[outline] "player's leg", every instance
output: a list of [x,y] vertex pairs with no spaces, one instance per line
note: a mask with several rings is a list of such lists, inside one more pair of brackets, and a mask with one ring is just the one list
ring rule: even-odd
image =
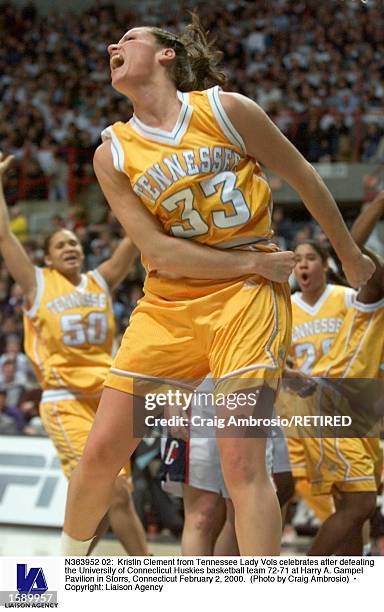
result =
[[182,555],[190,556],[197,555],[213,555],[214,547],[217,538],[225,522],[225,502],[223,497],[217,493],[201,489],[183,484],[183,495],[185,518],[181,547]]
[[[343,554],[352,555],[362,555],[362,531],[364,523],[373,513],[376,505],[376,492],[372,491],[360,491],[358,492],[339,492],[337,496],[337,505],[335,513],[328,518],[321,527],[317,535],[308,552],[309,555],[330,555],[335,553],[343,547]],[[352,538],[350,548],[348,548],[348,538]]]
[[112,493],[111,502],[108,514],[110,525],[113,531],[129,555],[136,556],[141,556],[148,555],[148,550],[145,531],[137,514],[134,506],[131,494],[131,486],[128,478],[124,475],[119,475],[115,481]]
[[235,517],[234,508],[231,500],[226,498],[226,517],[224,525],[216,541],[214,550],[214,554],[218,556],[239,556],[239,550],[237,542],[235,526]]
[[237,539],[241,555],[276,555],[280,554],[281,529],[281,513],[274,487],[266,467],[265,456],[266,438],[248,438],[244,437],[232,438],[220,437],[218,441],[224,477],[229,494],[235,508],[235,522]]
[[272,429],[271,443],[272,445],[272,467],[273,479],[276,487],[276,491],[283,517],[285,514],[285,507],[294,494],[294,480],[292,474],[287,442],[282,429],[275,425]]
[[[73,540],[81,542],[87,542],[92,539],[101,520],[107,512],[110,506],[113,494],[115,480],[121,469],[129,460],[140,440],[133,436],[133,396],[127,393],[110,388],[105,388],[103,392],[93,425],[86,444],[82,458],[73,473],[69,484],[64,529],[64,533]],[[70,553],[72,544],[70,539],[63,551]],[[85,550],[77,554],[87,554]]]
[[[247,418],[251,417],[271,419],[277,389],[290,339],[290,307],[287,286],[260,282],[250,287],[244,283],[226,302],[223,308],[210,354],[210,369],[217,382],[215,387],[217,411],[221,418],[230,415]],[[235,426],[234,431],[216,432],[225,483],[234,506],[237,541],[241,555],[276,555],[280,554],[281,530],[281,513],[275,490],[266,466],[266,438],[257,436],[268,436],[270,432],[244,430]],[[226,405],[220,413],[218,401],[219,395],[228,398],[235,394],[238,399],[233,411],[229,411]]]
[[303,499],[308,506],[315,514],[319,520],[323,523],[326,519],[334,513],[334,503],[331,495],[313,495],[311,483],[307,476],[301,476],[295,479],[295,492],[299,497]]
[[[40,411],[45,427],[56,447],[66,476],[69,480],[83,452],[94,421],[98,402],[92,398],[76,398],[72,400],[66,400],[43,402]],[[115,482],[110,510],[102,519],[97,527],[92,545],[89,551],[91,553],[99,541],[107,531],[111,527],[129,554],[147,554],[145,539],[145,533],[137,515],[130,497],[130,492],[126,477],[119,477]]]

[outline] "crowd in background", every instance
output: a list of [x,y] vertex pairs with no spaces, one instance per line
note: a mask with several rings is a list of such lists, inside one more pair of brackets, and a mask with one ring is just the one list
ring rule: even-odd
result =
[[[380,2],[372,0],[368,3],[333,0],[323,3],[313,0],[257,0],[218,0],[214,3],[192,0],[182,0],[172,6],[172,12],[165,0],[127,2],[125,8],[116,8],[110,0],[95,0],[90,9],[79,15],[54,11],[48,16],[40,16],[31,2],[20,8],[9,2],[0,2],[0,28],[2,35],[0,54],[0,149],[15,154],[19,161],[24,160],[23,175],[27,182],[25,198],[67,199],[69,173],[86,182],[92,174],[91,159],[103,128],[117,120],[128,120],[131,114],[130,104],[111,88],[107,48],[109,42],[118,41],[127,29],[139,25],[159,25],[172,30],[182,31],[188,19],[186,9],[196,7],[204,25],[217,40],[217,45],[223,52],[223,66],[229,77],[228,88],[244,93],[258,102],[311,162],[384,159],[384,115],[382,111],[384,92],[384,43]],[[9,201],[15,201],[19,186],[16,167],[7,187]]]

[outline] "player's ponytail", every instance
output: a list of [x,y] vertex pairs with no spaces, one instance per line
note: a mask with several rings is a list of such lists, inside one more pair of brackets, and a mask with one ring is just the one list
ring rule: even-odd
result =
[[196,13],[191,13],[192,21],[185,29],[184,33],[178,36],[159,28],[151,28],[151,32],[162,47],[169,47],[174,49],[176,57],[170,68],[171,77],[178,90],[186,92],[196,90],[203,90],[214,85],[225,85],[227,79],[225,73],[216,68],[222,56],[221,52],[213,48],[214,41],[208,41],[208,33],[203,30],[199,18]]

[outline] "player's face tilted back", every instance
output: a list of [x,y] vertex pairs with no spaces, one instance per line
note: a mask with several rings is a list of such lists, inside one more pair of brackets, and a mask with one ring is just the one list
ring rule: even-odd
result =
[[82,247],[76,235],[71,231],[64,229],[53,234],[50,238],[47,246],[45,258],[45,264],[59,272],[65,276],[71,276],[80,272],[84,259],[84,255]]
[[297,281],[302,292],[315,292],[322,289],[326,284],[326,276],[328,268],[327,262],[323,260],[323,259],[314,247],[308,243],[303,243],[296,246],[295,253],[296,264],[294,269],[294,273]]
[[130,85],[135,86],[152,77],[156,65],[165,60],[174,60],[175,54],[172,49],[162,49],[157,43],[155,38],[149,28],[142,27],[131,29],[121,38],[119,42],[108,46],[108,52],[110,56],[110,62],[112,85],[116,90],[125,95],[129,95],[130,91]]

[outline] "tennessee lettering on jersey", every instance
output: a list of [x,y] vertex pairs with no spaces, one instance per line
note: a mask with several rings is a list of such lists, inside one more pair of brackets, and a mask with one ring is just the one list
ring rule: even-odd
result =
[[355,291],[347,287],[328,284],[322,295],[313,306],[308,305],[302,298],[299,292],[292,295],[292,310],[293,326],[291,350],[290,352],[296,368],[307,374],[313,373],[313,368],[320,359],[329,352],[331,345],[342,326],[343,320],[353,300]]
[[200,147],[196,152],[192,150],[186,150],[179,153],[174,153],[168,157],[164,157],[161,163],[156,163],[144,174],[140,176],[132,187],[137,195],[148,198],[154,203],[156,203],[161,194],[171,186],[187,176],[215,174],[225,171],[236,171],[241,159],[240,155],[231,149],[224,147],[216,146],[211,148],[207,147]]
[[[115,169],[127,175],[134,191],[152,215],[156,215],[168,234],[178,237],[191,239],[221,248],[238,248],[250,244],[255,244],[264,250],[273,250],[269,243],[273,233],[271,229],[272,198],[270,188],[257,162],[246,153],[244,142],[226,114],[220,100],[219,88],[215,87],[208,90],[185,93],[178,92],[181,105],[178,121],[171,132],[143,124],[135,115],[127,123],[117,122],[103,131],[101,138],[110,140]],[[158,277],[153,274],[146,279],[145,290],[166,297],[191,297],[191,292],[200,288],[200,295],[231,283],[191,280],[183,282]]]
[[102,276],[96,270],[83,275],[80,283],[76,288],[62,275],[56,270],[35,268],[37,287],[35,303],[24,314],[25,340],[25,350],[32,362],[40,383],[44,390],[65,389],[84,394],[100,392],[111,363],[111,354],[115,328],[113,312],[108,287]]
[[327,333],[337,333],[341,326],[343,321],[341,318],[337,319],[333,317],[329,318],[316,319],[299,325],[294,326],[292,336],[293,341],[296,342],[300,339],[306,338],[306,337],[318,334]]
[[77,291],[74,291],[69,294],[60,296],[56,298],[47,304],[47,307],[52,313],[57,314],[66,310],[70,310],[77,307],[85,307],[92,306],[98,308],[105,309],[107,300],[107,296],[94,293],[87,293],[83,294]]

